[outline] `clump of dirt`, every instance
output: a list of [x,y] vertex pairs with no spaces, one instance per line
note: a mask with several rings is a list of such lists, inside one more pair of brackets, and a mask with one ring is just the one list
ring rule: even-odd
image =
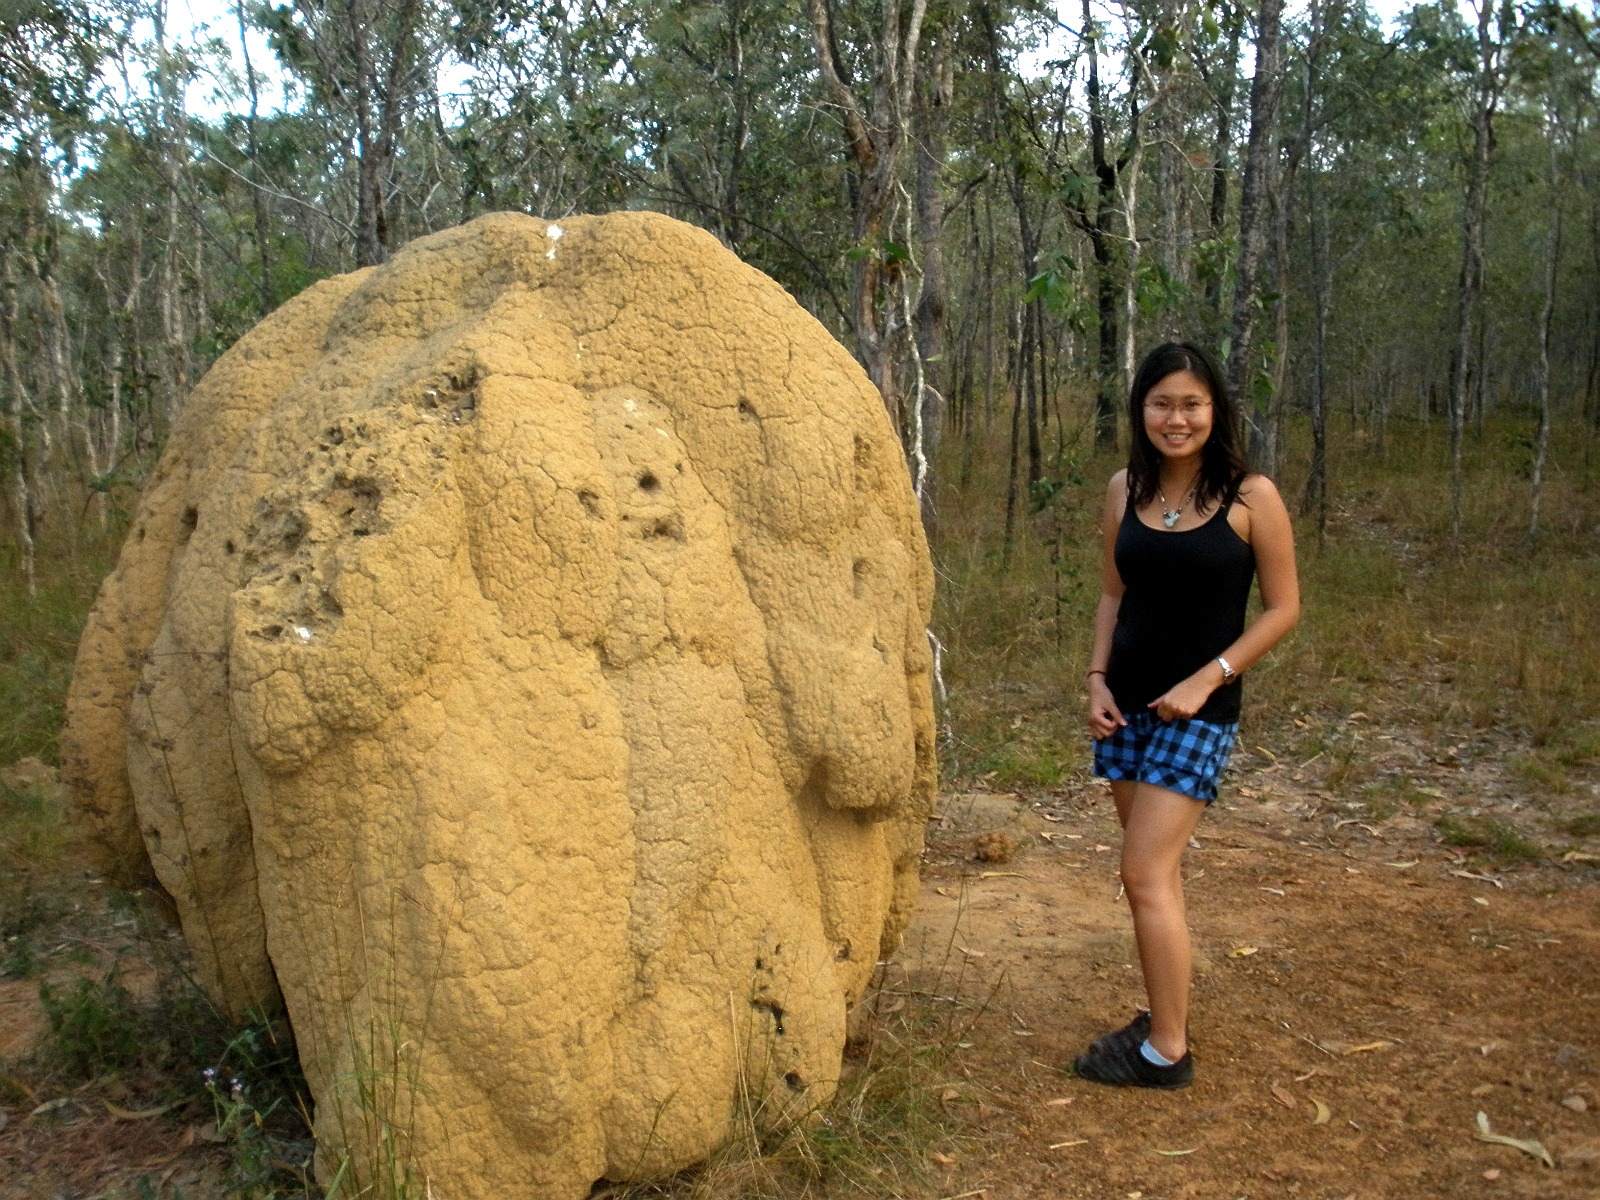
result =
[[1014,835],[1001,832],[990,832],[978,835],[974,843],[975,850],[974,856],[979,862],[998,863],[1010,862],[1020,848],[1020,842]]

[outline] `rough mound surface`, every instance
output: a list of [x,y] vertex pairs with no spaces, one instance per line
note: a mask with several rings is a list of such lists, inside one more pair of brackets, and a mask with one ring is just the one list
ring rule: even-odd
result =
[[69,709],[66,764],[82,822],[123,880],[154,877],[172,898],[207,985],[231,1012],[285,1002],[314,1095],[323,1175],[348,1156],[358,1179],[407,1165],[440,1196],[581,1197],[597,1178],[640,1179],[700,1160],[748,1105],[767,1121],[823,1100],[838,1072],[848,1012],[907,919],[934,777],[926,625],[932,578],[902,459],[879,397],[846,352],[775,284],[692,227],[645,213],[546,222],[502,213],[413,243],[386,266],[319,284],[260,324],[205,376],[173,436],[83,638]]

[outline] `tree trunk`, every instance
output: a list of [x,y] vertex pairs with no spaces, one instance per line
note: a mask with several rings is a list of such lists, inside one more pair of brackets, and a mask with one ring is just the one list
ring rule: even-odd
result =
[[[1214,99],[1214,118],[1209,215],[1209,235],[1215,242],[1222,242],[1226,233],[1227,201],[1233,142],[1233,110],[1238,74],[1239,46],[1244,19],[1244,0],[1235,0],[1224,19],[1227,38],[1226,60],[1218,65],[1219,70],[1207,77]],[[1222,311],[1225,271],[1219,254],[1216,268],[1206,281],[1206,302],[1209,308],[1220,317]]]
[[[904,273],[883,254],[900,156],[906,140],[926,0],[915,0],[903,29],[899,4],[884,3],[876,38],[878,68],[870,86],[870,111],[863,109],[837,45],[830,0],[808,0],[821,76],[829,102],[839,111],[852,168],[853,198],[853,242],[862,253],[857,260],[850,318],[859,357],[893,417],[898,412],[899,392],[894,369],[895,350],[890,328],[894,288],[905,286]],[[903,438],[906,430],[896,421]]]
[[1530,516],[1528,539],[1530,546],[1538,539],[1543,476],[1547,457],[1551,422],[1550,347],[1562,233],[1562,202],[1557,152],[1557,131],[1552,120],[1548,131],[1549,145],[1548,177],[1551,214],[1547,238],[1544,283],[1545,294],[1540,324],[1537,383],[1538,423],[1530,487]]
[[1281,69],[1281,24],[1282,0],[1262,0],[1256,46],[1256,68],[1250,95],[1251,122],[1240,201],[1239,244],[1226,380],[1249,424],[1251,457],[1266,457],[1267,415],[1255,396],[1253,340],[1258,295],[1257,276],[1262,254],[1264,201],[1269,193],[1276,156],[1276,131]]
[[5,430],[12,443],[9,487],[16,524],[14,530],[25,584],[30,600],[37,594],[36,544],[37,492],[32,480],[32,460],[24,417],[26,413],[37,416],[19,367],[16,353],[19,337],[16,286],[11,247],[0,244],[0,254],[3,258],[3,271],[0,275],[0,368],[4,373],[6,400],[4,412]]
[[1312,459],[1302,498],[1301,514],[1316,516],[1319,542],[1324,536],[1327,516],[1327,332],[1334,269],[1329,236],[1329,216],[1318,186],[1318,171],[1312,170],[1309,180],[1312,273],[1314,290],[1313,363],[1311,386]]
[[[946,417],[949,373],[946,360],[945,334],[947,284],[942,242],[946,206],[942,184],[945,154],[944,135],[953,94],[953,65],[949,43],[941,40],[929,71],[914,90],[914,121],[916,133],[916,212],[922,287],[915,316],[918,367],[923,377],[915,400],[921,453],[926,462],[935,461],[942,438]],[[932,487],[925,484],[917,488],[926,533],[932,535],[934,517]]]
[[1097,181],[1097,205],[1093,223],[1085,222],[1097,267],[1097,307],[1098,337],[1095,445],[1102,449],[1115,449],[1117,439],[1118,388],[1116,382],[1119,349],[1117,331],[1118,284],[1115,269],[1113,217],[1117,198],[1117,166],[1108,158],[1104,109],[1098,73],[1098,40],[1088,0],[1082,0],[1083,37],[1088,63],[1086,95],[1090,124],[1092,162]]
[[1499,94],[1498,61],[1499,47],[1490,33],[1493,10],[1489,0],[1479,0],[1477,47],[1478,69],[1473,91],[1472,142],[1462,220],[1462,249],[1456,302],[1456,340],[1451,371],[1448,411],[1451,470],[1451,508],[1450,541],[1452,549],[1459,549],[1462,529],[1462,483],[1464,430],[1472,340],[1484,278],[1484,228],[1492,138],[1492,122]]
[[260,315],[268,315],[275,308],[275,291],[268,233],[269,225],[266,190],[260,182],[260,158],[258,136],[259,97],[256,77],[248,48],[244,0],[236,0],[235,9],[239,30],[240,49],[243,58],[250,105],[246,120],[246,143],[249,162],[249,179],[253,212],[252,236],[258,252]]

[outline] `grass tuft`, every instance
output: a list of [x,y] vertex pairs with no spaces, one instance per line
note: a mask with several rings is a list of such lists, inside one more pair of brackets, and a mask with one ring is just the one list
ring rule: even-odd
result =
[[1435,822],[1446,845],[1484,850],[1489,857],[1504,865],[1542,860],[1545,856],[1540,847],[1522,836],[1508,824],[1494,819],[1470,817],[1460,819],[1449,814],[1443,814]]
[[1559,827],[1562,831],[1575,838],[1587,838],[1600,837],[1600,812],[1582,813],[1560,823]]

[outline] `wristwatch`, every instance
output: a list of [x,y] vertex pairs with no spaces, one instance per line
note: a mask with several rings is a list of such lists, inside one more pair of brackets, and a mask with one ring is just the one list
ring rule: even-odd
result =
[[1231,681],[1237,677],[1238,673],[1228,662],[1225,658],[1219,655],[1215,660],[1222,669],[1225,683]]

